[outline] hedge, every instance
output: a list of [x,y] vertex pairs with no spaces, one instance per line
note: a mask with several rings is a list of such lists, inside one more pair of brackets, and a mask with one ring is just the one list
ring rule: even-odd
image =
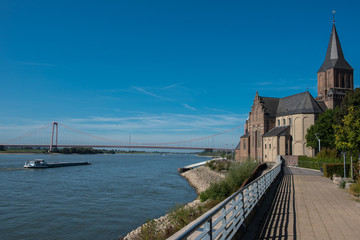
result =
[[[344,164],[340,163],[332,163],[328,164],[323,164],[324,176],[329,177],[327,178],[332,178],[334,174],[336,174],[342,177],[344,177]],[[350,164],[346,164],[346,175],[349,176],[350,176]]]
[[313,158],[305,156],[299,156],[298,162],[298,166],[301,167],[307,168],[321,170],[319,169],[323,167],[323,164],[328,163],[341,163],[342,161],[338,159],[320,158]]

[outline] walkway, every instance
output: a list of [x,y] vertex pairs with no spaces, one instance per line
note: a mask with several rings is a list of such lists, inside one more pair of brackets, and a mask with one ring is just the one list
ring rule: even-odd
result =
[[[265,219],[259,222],[256,216],[248,228],[249,231],[244,235],[242,239],[302,239],[306,240],[317,239],[360,239],[360,203],[352,200],[344,190],[340,189],[328,179],[320,176],[319,172],[294,168],[286,168],[283,176],[277,189],[273,201],[269,201],[270,209],[263,209],[259,210],[260,214],[267,213]],[[257,233],[251,231],[251,227],[257,228]],[[267,205],[265,199],[264,205]]]

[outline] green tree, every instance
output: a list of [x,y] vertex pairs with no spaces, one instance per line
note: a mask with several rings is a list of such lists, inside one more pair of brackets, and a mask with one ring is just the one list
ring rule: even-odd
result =
[[318,141],[315,135],[316,132],[321,142],[321,148],[328,148],[332,149],[335,148],[335,136],[333,126],[335,122],[334,119],[335,111],[331,109],[327,109],[324,113],[320,114],[314,125],[311,126],[307,131],[307,133],[305,137],[306,139],[306,143],[307,147],[311,147],[314,149],[318,150]]
[[344,116],[348,114],[349,108],[353,106],[356,107],[360,106],[360,88],[357,88],[353,91],[347,92],[346,95],[342,101],[342,102],[339,108],[338,106],[335,111],[335,120],[337,124],[342,125],[343,125],[343,122]]
[[5,151],[5,147],[1,145],[0,147],[0,151]]
[[344,117],[342,121],[343,125],[334,125],[335,133],[335,143],[338,150],[347,151],[358,154],[360,149],[360,107],[356,106],[351,106],[353,107],[349,107],[348,112]]

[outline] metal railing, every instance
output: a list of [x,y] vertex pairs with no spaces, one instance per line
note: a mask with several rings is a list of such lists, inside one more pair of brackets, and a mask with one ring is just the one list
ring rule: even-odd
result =
[[191,226],[185,227],[184,231],[169,238],[178,240],[183,239],[196,239],[194,240],[202,239],[231,239],[244,222],[247,216],[248,216],[274,180],[281,171],[281,163],[277,163],[270,171],[259,177],[252,182],[245,186],[222,202],[215,208],[202,217],[195,223]]

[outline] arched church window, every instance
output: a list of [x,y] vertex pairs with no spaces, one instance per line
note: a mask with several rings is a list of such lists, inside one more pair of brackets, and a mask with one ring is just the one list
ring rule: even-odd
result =
[[283,119],[283,125],[286,125],[286,119]]
[[278,120],[278,126],[280,126],[280,120]]
[[289,118],[289,125],[291,125],[291,118]]

